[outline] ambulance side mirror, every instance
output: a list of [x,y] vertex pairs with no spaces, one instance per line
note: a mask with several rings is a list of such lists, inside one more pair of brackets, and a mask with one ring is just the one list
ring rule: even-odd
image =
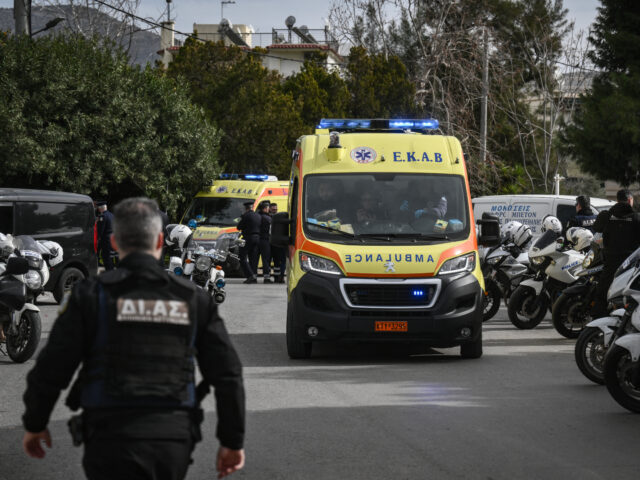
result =
[[272,217],[271,236],[271,244],[280,247],[286,247],[291,244],[290,227],[291,221],[287,212],[279,212]]
[[480,233],[478,237],[478,244],[485,247],[499,246],[501,238],[500,231],[500,226],[498,218],[487,213],[483,213],[482,218],[475,222],[480,226]]

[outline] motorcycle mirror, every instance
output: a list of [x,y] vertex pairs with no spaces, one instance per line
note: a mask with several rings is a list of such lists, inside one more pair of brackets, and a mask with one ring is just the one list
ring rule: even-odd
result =
[[27,259],[20,257],[12,257],[8,259],[6,268],[4,273],[8,275],[19,275],[26,274],[29,270],[29,264]]

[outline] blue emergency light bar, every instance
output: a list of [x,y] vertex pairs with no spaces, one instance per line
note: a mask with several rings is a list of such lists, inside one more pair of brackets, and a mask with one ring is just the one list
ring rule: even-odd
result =
[[433,130],[439,128],[439,122],[435,119],[321,119],[317,128],[322,129],[347,130],[358,129],[378,129],[385,130],[389,129],[416,130]]
[[247,180],[264,181],[273,180],[277,180],[276,177],[265,174],[245,174],[225,173],[221,173],[217,178],[224,180],[236,180],[240,179]]

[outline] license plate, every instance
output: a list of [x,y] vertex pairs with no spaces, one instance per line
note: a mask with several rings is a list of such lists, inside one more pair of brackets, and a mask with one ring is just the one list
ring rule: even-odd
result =
[[398,332],[408,332],[408,325],[406,321],[375,321],[375,331]]

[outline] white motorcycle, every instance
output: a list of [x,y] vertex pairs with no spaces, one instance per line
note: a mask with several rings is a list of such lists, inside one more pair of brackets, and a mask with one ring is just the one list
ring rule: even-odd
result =
[[192,240],[189,227],[182,225],[168,226],[167,229],[171,229],[167,236],[167,243],[177,248],[170,257],[168,272],[184,276],[208,292],[218,304],[222,303],[226,298],[225,284],[226,286],[225,273],[222,266],[230,257],[239,260],[238,256],[229,251],[237,245],[241,247],[244,241],[240,239],[232,240],[227,237],[222,237],[217,240],[213,248],[207,249]]
[[604,371],[605,360],[608,349],[617,338],[638,330],[631,324],[632,316],[636,310],[637,302],[628,300],[633,299],[632,290],[632,282],[638,273],[635,264],[640,258],[640,248],[629,257],[625,261],[617,271],[607,294],[608,303],[615,309],[608,316],[595,319],[587,324],[578,337],[574,351],[576,363],[582,373],[590,380],[598,384],[605,384]]
[[499,246],[482,248],[480,252],[480,261],[485,283],[485,287],[483,307],[483,322],[487,321],[497,314],[502,298],[507,305],[509,299],[521,281],[530,276],[529,261],[528,255],[524,250],[531,239],[532,235],[530,228],[517,222],[510,222],[502,228],[503,239]]
[[[625,260],[617,272],[609,291],[608,296],[619,289],[625,298],[626,307],[619,324],[615,331],[617,335],[609,347],[604,359],[604,381],[610,394],[621,406],[635,413],[640,413],[640,252],[640,248]],[[624,331],[621,325],[625,326]]]
[[11,237],[0,234],[0,333],[4,340],[7,354],[16,363],[26,362],[35,352],[41,336],[41,325],[40,310],[35,304],[35,299],[42,293],[49,278],[49,264],[54,265],[62,262],[62,248],[55,242],[39,242],[28,236]]
[[508,303],[508,312],[509,318],[513,325],[521,329],[532,329],[540,323],[565,288],[578,280],[577,274],[581,270],[585,254],[570,248],[574,246],[566,241],[556,232],[552,230],[547,230],[537,239],[528,252],[531,267],[536,273],[534,278],[522,281],[512,295]]

